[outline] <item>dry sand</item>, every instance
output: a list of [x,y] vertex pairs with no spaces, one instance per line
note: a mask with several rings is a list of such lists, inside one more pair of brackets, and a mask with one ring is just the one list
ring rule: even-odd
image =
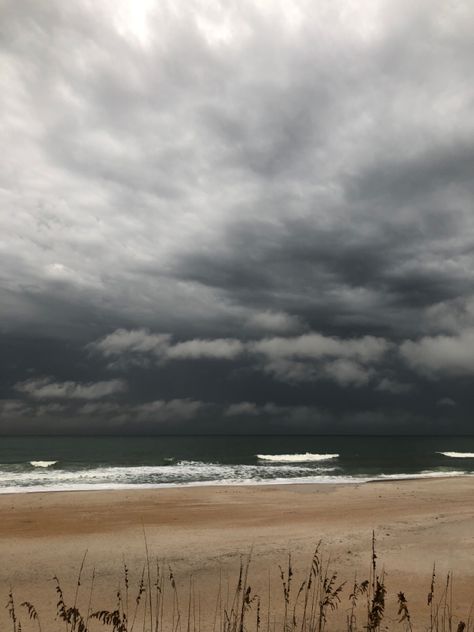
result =
[[[450,571],[455,573],[454,606],[460,616],[465,616],[474,598],[474,478],[461,478],[396,481],[355,485],[278,485],[235,487],[203,487],[143,490],[16,494],[0,496],[0,598],[6,601],[9,584],[13,586],[17,603],[27,599],[37,604],[45,621],[54,609],[56,601],[52,576],[58,575],[68,596],[72,595],[82,557],[87,549],[81,604],[85,604],[92,567],[96,569],[93,607],[114,607],[116,591],[125,559],[135,584],[144,560],[143,524],[151,554],[172,565],[179,583],[185,588],[190,573],[194,574],[204,621],[214,612],[219,576],[224,584],[234,581],[240,556],[252,550],[251,585],[266,598],[269,578],[275,598],[280,592],[278,564],[284,565],[291,551],[295,568],[306,569],[316,543],[321,539],[341,579],[351,582],[356,569],[361,580],[369,575],[371,532],[375,529],[379,562],[386,568],[389,593],[405,590],[418,630],[424,626],[428,612],[426,602],[432,567],[436,560],[438,578]],[[9,629],[5,610],[1,607],[0,630]],[[347,604],[347,593],[340,608],[339,621],[344,621]],[[388,618],[396,620],[395,603],[389,601]],[[63,629],[57,624],[49,623],[46,630]]]

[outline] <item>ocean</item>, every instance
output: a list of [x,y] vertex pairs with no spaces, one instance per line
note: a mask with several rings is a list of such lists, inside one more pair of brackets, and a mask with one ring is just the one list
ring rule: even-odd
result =
[[470,475],[474,475],[474,436],[401,437],[396,436],[196,436],[107,437],[0,437],[0,493],[44,491],[118,489],[196,485],[296,483],[353,483],[377,480]]

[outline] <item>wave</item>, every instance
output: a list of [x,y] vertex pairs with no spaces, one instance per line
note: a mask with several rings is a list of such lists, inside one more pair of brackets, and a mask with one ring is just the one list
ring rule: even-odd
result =
[[30,461],[29,464],[34,467],[43,468],[48,468],[53,466],[57,464],[59,462],[57,461]]
[[439,452],[437,453],[447,457],[454,458],[474,458],[474,452],[460,452],[453,451],[449,452]]
[[339,454],[326,454],[310,453],[295,454],[288,454],[270,455],[258,454],[256,455],[259,460],[275,462],[292,462],[296,463],[325,461],[334,459],[339,457]]
[[75,483],[57,482],[51,485],[40,484],[27,486],[18,485],[0,488],[0,494],[15,493],[82,491],[148,489],[147,490],[186,487],[237,486],[309,484],[353,485],[387,481],[395,482],[405,480],[470,476],[474,475],[461,471],[437,472],[428,471],[423,473],[413,474],[399,474],[381,475],[374,477],[359,475],[336,476],[324,475],[293,477],[283,477],[264,479],[245,478],[239,479],[231,479],[200,480],[177,482],[147,483],[103,482],[96,483],[88,482]]
[[208,463],[196,461],[181,461],[175,464],[142,466],[98,466],[92,468],[82,467],[67,469],[43,467],[40,473],[37,468],[0,468],[0,489],[12,486],[29,487],[37,485],[47,488],[58,485],[63,485],[76,487],[86,485],[148,485],[199,483],[207,482],[234,481],[263,480],[285,478],[295,478],[330,472],[335,468],[285,464],[259,465],[247,465]]
[[[470,472],[437,468],[414,473],[377,473],[362,472],[358,474],[346,472],[332,462],[262,462],[255,464],[226,464],[197,461],[180,461],[174,464],[162,465],[144,465],[116,466],[109,464],[89,466],[77,464],[66,467],[63,461],[53,468],[49,465],[31,466],[29,462],[21,464],[0,464],[0,493],[128,489],[147,489],[192,486],[251,485],[286,484],[358,484],[379,481],[474,475]],[[293,459],[299,456],[308,459],[307,455],[294,455],[261,455],[279,458],[289,456]],[[314,454],[313,457],[335,458],[337,455],[324,455]],[[52,460],[44,463],[53,464]]]

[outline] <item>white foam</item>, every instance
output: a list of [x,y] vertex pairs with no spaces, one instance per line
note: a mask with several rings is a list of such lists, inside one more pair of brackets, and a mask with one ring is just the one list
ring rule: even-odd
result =
[[256,454],[257,458],[261,460],[275,462],[292,462],[296,463],[324,461],[334,459],[339,457],[339,454],[322,454],[305,452],[307,453],[295,454],[279,454],[274,455],[270,454],[265,455],[263,454]]
[[90,482],[82,481],[68,482],[64,481],[49,485],[40,484],[23,486],[13,485],[6,487],[0,487],[0,494],[16,493],[86,491],[128,490],[133,489],[158,489],[192,487],[227,486],[239,486],[305,484],[356,484],[368,482],[372,479],[366,477],[346,476],[314,475],[312,476],[280,477],[270,478],[255,478],[251,477],[193,480],[174,482],[140,482],[129,483],[123,482]]
[[406,480],[415,479],[438,478],[469,476],[473,475],[464,471],[423,471],[423,472],[411,474],[382,474],[369,480],[372,482],[379,480]]
[[296,466],[288,464],[254,465],[222,464],[187,461],[182,461],[173,465],[159,466],[113,466],[71,470],[56,468],[44,468],[40,473],[37,468],[25,470],[0,468],[0,487],[28,487],[38,485],[49,488],[59,485],[78,487],[85,485],[112,485],[168,484],[199,483],[209,481],[233,480],[237,481],[273,479],[289,477],[294,478],[331,472],[334,468],[322,466],[320,467]]
[[54,466],[58,462],[56,461],[30,461],[30,465],[34,467],[46,468]]
[[460,452],[452,451],[450,452],[438,452],[438,454],[444,455],[444,456],[452,458],[474,458],[474,452]]

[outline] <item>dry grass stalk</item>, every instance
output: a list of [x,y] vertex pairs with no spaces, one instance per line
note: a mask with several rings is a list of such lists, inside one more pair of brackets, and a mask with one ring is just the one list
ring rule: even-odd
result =
[[[241,558],[235,586],[232,592],[227,579],[227,595],[223,582],[221,568],[214,610],[207,624],[215,632],[325,632],[330,629],[342,630],[331,616],[339,607],[345,582],[339,582],[337,572],[332,570],[331,559],[323,556],[318,542],[305,576],[296,583],[298,576],[290,554],[285,568],[279,567],[281,593],[273,591],[269,572],[265,623],[262,627],[262,608],[265,604],[260,595],[255,594],[250,582],[251,554]],[[54,578],[57,597],[56,612],[58,622],[62,624],[65,632],[97,632],[103,625],[113,632],[132,632],[138,628],[146,632],[185,632],[207,632],[208,627],[203,628],[200,584],[194,575],[190,576],[185,597],[186,611],[183,615],[177,582],[172,568],[151,560],[145,538],[145,560],[139,576],[135,600],[131,599],[130,573],[127,564],[123,563],[123,577],[116,590],[116,603],[113,609],[92,609],[95,574],[93,569],[85,609],[81,613],[80,592],[86,556],[82,558],[71,607],[67,602],[58,577]],[[390,628],[385,622],[386,595],[385,574],[378,571],[375,534],[373,533],[369,579],[359,582],[355,574],[350,592],[345,627],[347,632],[379,632]],[[423,629],[429,632],[474,632],[471,614],[461,620],[454,615],[453,574],[448,572],[439,600],[436,594],[436,574],[434,566],[428,595],[429,623]],[[397,617],[388,621],[403,625],[404,632],[413,632],[413,624],[405,593],[401,591],[397,593]],[[9,589],[7,607],[12,632],[23,632],[15,604],[13,592]],[[28,615],[25,632],[33,626],[42,632],[38,611],[30,601],[24,601],[21,605]],[[364,610],[365,600],[365,620],[361,626],[358,621]]]

